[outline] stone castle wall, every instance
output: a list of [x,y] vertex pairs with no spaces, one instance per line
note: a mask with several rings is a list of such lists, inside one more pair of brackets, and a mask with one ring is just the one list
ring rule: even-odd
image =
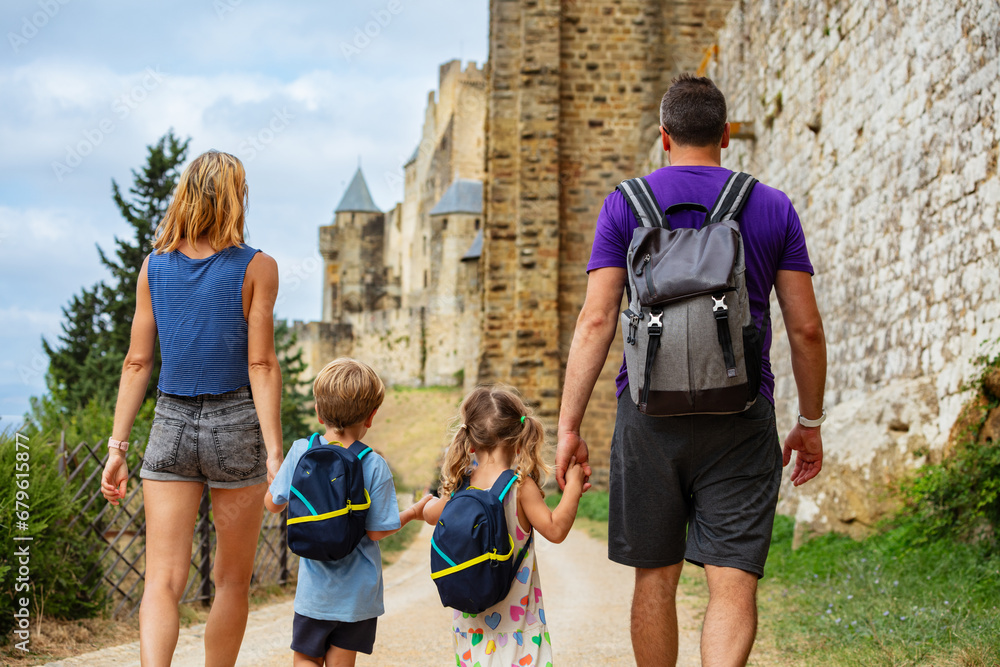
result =
[[[319,246],[324,259],[323,322],[297,325],[301,346],[313,372],[323,367],[317,360],[346,354],[368,361],[389,385],[455,385],[477,379],[482,301],[477,261],[462,260],[483,224],[482,213],[461,212],[431,217],[430,212],[456,179],[482,180],[484,167],[486,79],[483,69],[454,60],[441,66],[438,91],[429,92],[421,142],[403,169],[404,200],[385,213],[379,212],[371,201],[338,206],[333,223],[319,228]],[[356,183],[365,183],[359,169]]]
[[[736,3],[719,37],[719,63],[709,72],[728,96],[731,119],[752,119],[756,140],[736,142],[724,155],[724,166],[746,170],[790,195],[800,215],[816,272],[814,283],[826,327],[829,359],[827,402],[830,421],[823,429],[828,454],[822,478],[797,490],[783,489],[783,508],[814,529],[858,529],[875,517],[880,504],[871,500],[902,471],[939,456],[966,395],[960,389],[983,342],[1000,339],[1000,178],[996,175],[1000,134],[1000,4],[958,0],[947,3]],[[795,415],[795,390],[784,336],[773,349],[781,426],[788,427]]]
[[426,327],[424,310],[420,308],[399,308],[351,314],[345,318],[352,332],[352,343],[349,355],[364,361],[373,367],[387,386],[417,386],[421,385],[422,369],[421,346]]
[[402,305],[408,307],[427,306],[435,294],[431,288],[431,274],[435,267],[432,258],[435,247],[434,231],[428,214],[456,178],[482,180],[484,167],[486,88],[486,73],[474,63],[469,63],[464,70],[458,60],[441,65],[439,91],[429,92],[421,141],[412,157],[404,167],[404,198],[398,232],[389,241],[390,252],[386,258],[387,265],[397,265],[401,276]]

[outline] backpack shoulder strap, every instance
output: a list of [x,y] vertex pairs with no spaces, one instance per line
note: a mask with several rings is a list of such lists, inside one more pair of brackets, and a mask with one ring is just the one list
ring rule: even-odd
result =
[[319,435],[318,433],[314,433],[310,436],[306,449],[308,450],[312,448]]
[[622,193],[629,205],[637,221],[644,227],[659,227],[662,216],[662,211],[647,181],[643,176],[623,181],[615,188]]
[[360,441],[356,441],[346,449],[354,454],[359,460],[372,451],[371,448]]
[[490,490],[491,494],[498,498],[502,504],[508,492],[518,478],[512,470],[505,470],[498,478]]
[[707,222],[709,224],[727,220],[735,220],[745,205],[754,187],[758,181],[751,175],[741,172],[733,172],[727,180],[722,190],[708,215]]

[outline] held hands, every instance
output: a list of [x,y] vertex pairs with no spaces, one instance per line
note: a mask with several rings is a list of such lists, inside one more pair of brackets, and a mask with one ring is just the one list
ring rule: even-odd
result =
[[583,491],[585,484],[588,489],[590,485],[587,482],[588,475],[583,465],[577,462],[576,458],[572,457],[565,474],[565,487],[576,487]]
[[424,495],[421,499],[401,513],[401,523],[404,525],[412,520],[424,520],[423,510],[427,504],[434,496],[428,493]]
[[283,458],[279,451],[278,455],[272,456],[269,452],[266,461],[267,481],[268,487],[270,487],[282,464]]
[[792,450],[797,451],[796,460],[790,478],[794,486],[798,486],[808,481],[817,475],[822,467],[823,449],[820,428],[805,427],[800,424],[796,424],[785,439],[783,451],[783,466],[787,466],[790,462]]
[[128,471],[124,453],[117,449],[110,449],[108,459],[103,472],[101,482],[101,493],[112,505],[119,506],[119,500],[124,498],[126,494],[126,485],[128,477]]
[[568,474],[572,468],[579,468],[582,475],[582,491],[586,492],[591,486],[588,480],[592,472],[589,463],[589,454],[587,444],[577,433],[566,431],[559,434],[556,456],[556,477],[560,490],[565,490]]

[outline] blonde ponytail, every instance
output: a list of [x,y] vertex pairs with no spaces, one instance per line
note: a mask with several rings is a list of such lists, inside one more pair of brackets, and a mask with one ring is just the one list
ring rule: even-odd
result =
[[464,479],[473,466],[474,458],[473,449],[467,429],[464,424],[456,432],[446,452],[441,474],[441,483],[439,489],[439,497],[446,498],[461,487]]
[[545,462],[542,456],[545,439],[544,430],[540,420],[531,415],[524,415],[522,432],[514,440],[513,444],[516,452],[513,463],[514,468],[518,475],[520,481],[530,478],[534,481],[544,496],[543,486],[550,472],[550,468]]

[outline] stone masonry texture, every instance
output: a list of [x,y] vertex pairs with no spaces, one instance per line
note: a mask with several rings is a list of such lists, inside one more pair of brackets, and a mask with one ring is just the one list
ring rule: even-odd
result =
[[[824,318],[830,356],[827,389],[826,463],[821,478],[796,490],[785,482],[781,510],[798,516],[800,529],[862,533],[885,507],[884,496],[892,482],[921,462],[940,459],[951,427],[968,395],[961,387],[971,372],[971,360],[1000,337],[1000,179],[996,173],[1000,135],[1000,5],[994,2],[956,0],[948,2],[860,2],[736,3],[718,37],[719,61],[710,71],[729,98],[731,119],[752,119],[756,140],[736,142],[724,157],[726,166],[746,170],[789,195],[801,217],[815,269],[814,285]],[[780,331],[773,353],[780,430],[790,427],[797,407],[787,345]]]

